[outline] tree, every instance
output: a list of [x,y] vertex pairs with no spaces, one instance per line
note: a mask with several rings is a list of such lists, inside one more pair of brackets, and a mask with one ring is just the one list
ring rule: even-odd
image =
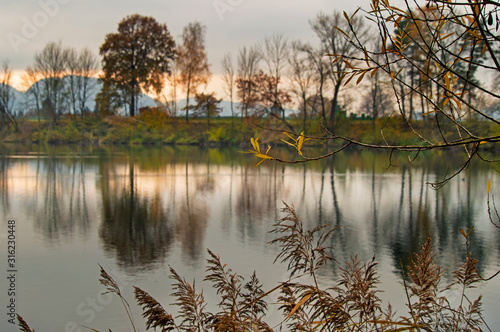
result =
[[299,108],[302,113],[302,131],[306,131],[306,125],[308,113],[308,103],[307,101],[310,95],[313,83],[314,70],[310,63],[307,53],[303,51],[304,47],[300,42],[292,42],[290,52],[288,59],[289,65],[289,75],[291,86],[291,92],[296,95],[299,102]]
[[51,42],[46,45],[41,52],[37,52],[34,57],[34,64],[32,68],[28,68],[28,70],[36,72],[38,77],[40,80],[35,84],[41,84],[41,100],[42,108],[48,112],[52,117],[52,118],[55,123],[64,110],[64,81],[63,79],[66,74],[67,62],[69,50],[63,47],[61,41],[57,42]]
[[276,77],[266,74],[261,70],[252,77],[253,86],[256,104],[255,107],[260,113],[272,116],[279,120],[284,124],[292,131],[294,131],[294,129],[290,123],[286,119],[284,115],[285,107],[291,100],[290,96],[286,90],[279,89],[280,77]]
[[182,40],[182,44],[179,48],[178,52],[179,56],[178,61],[177,59],[180,72],[180,83],[186,93],[186,121],[189,121],[189,100],[192,93],[196,94],[198,87],[202,84],[207,84],[210,78],[210,74],[207,54],[205,50],[205,32],[206,28],[198,22],[190,23],[183,29]]
[[227,97],[229,97],[230,101],[231,113],[232,118],[234,118],[234,110],[233,105],[235,85],[235,73],[232,58],[230,52],[224,55],[222,62],[223,74],[222,78],[224,82],[224,86],[223,87]]
[[245,47],[239,50],[237,62],[237,75],[236,79],[237,91],[237,95],[240,102],[240,106],[242,118],[248,117],[250,111],[255,105],[255,87],[254,82],[252,82],[253,77],[257,72],[259,68],[259,63],[262,58],[260,50],[257,46],[253,46],[248,49]]
[[167,109],[173,116],[177,116],[178,106],[178,90],[180,83],[180,75],[178,63],[177,58],[173,63],[171,70],[171,72],[167,77],[169,85],[169,91],[167,99]]
[[[369,45],[363,38],[367,31],[357,23],[361,19],[358,11],[351,15],[344,13],[344,22],[338,22],[335,28],[349,46],[344,51],[332,52],[331,57],[333,65],[342,64],[335,73],[348,82],[354,79],[358,85],[366,77],[374,76],[379,72],[385,74],[396,98],[399,115],[404,122],[406,130],[413,136],[414,144],[387,143],[382,145],[358,141],[350,137],[337,135],[326,128],[328,139],[338,143],[339,148],[324,155],[315,157],[305,157],[301,151],[304,141],[311,139],[325,139],[321,137],[307,137],[302,134],[291,136],[291,143],[302,159],[292,162],[305,162],[331,156],[354,144],[360,147],[404,151],[415,151],[417,156],[420,151],[460,146],[466,151],[467,159],[457,170],[433,185],[439,187],[465,169],[474,157],[489,161],[482,153],[482,148],[494,148],[500,141],[499,133],[470,125],[464,120],[471,114],[487,126],[499,126],[500,121],[468,100],[466,91],[471,87],[495,100],[500,100],[500,95],[481,86],[469,75],[477,69],[483,71],[483,75],[493,77],[500,72],[500,59],[495,51],[499,44],[494,25],[487,26],[500,7],[497,3],[474,0],[467,2],[431,1],[410,11],[412,4],[406,0],[401,9],[387,1],[372,0],[370,11],[365,12],[366,17],[377,24],[380,47]],[[434,117],[434,125],[416,126],[415,122],[410,120],[401,102],[400,85],[425,101],[429,106],[428,111],[422,115]],[[419,86],[402,78],[412,70],[420,75]],[[281,160],[270,155],[262,155],[255,143],[255,151],[261,159]],[[414,59],[415,52],[409,52],[410,46],[422,54],[425,61]],[[481,53],[475,51],[477,47],[481,47]]]
[[[361,30],[358,37],[362,43],[367,40],[368,30],[361,18],[356,17],[349,22],[345,21],[343,15],[336,11],[330,15],[323,13],[318,14],[316,18],[310,22],[311,27],[316,34],[320,41],[320,49],[323,54],[332,54],[341,56],[347,58],[351,58],[355,57],[359,54],[359,50],[355,47],[350,42],[341,31],[349,33],[349,25]],[[331,107],[329,119],[325,124],[328,128],[333,129],[336,112],[340,109],[339,102],[339,95],[345,75],[343,73],[348,67],[348,62],[341,61],[334,62],[330,62],[330,68],[329,75],[333,88],[333,95],[331,101]]]
[[40,74],[32,67],[28,66],[23,75],[22,80],[22,85],[26,90],[27,95],[26,100],[27,108],[34,107],[37,115],[38,121],[39,126],[40,124],[40,120],[42,104],[41,84],[36,83],[40,80]]
[[300,48],[302,52],[307,53],[307,60],[313,71],[313,87],[315,90],[314,96],[308,99],[312,99],[311,107],[314,112],[320,115],[324,124],[328,123],[327,116],[327,103],[325,94],[325,90],[328,88],[329,64],[326,59],[322,50],[313,48],[310,44],[302,44]]
[[164,87],[164,75],[170,73],[171,62],[176,59],[175,43],[168,30],[166,25],[158,23],[154,18],[134,14],[123,19],[118,26],[118,32],[107,34],[99,52],[102,57],[102,66],[103,74],[101,78],[103,82],[109,86],[113,86],[122,91],[126,97],[129,106],[130,116],[134,116],[137,109],[137,100],[139,93],[153,91],[159,93]]
[[274,96],[273,104],[281,110],[282,121],[286,123],[285,115],[285,111],[283,107],[284,102],[278,98],[282,95],[279,91],[280,90],[279,86],[281,79],[282,73],[287,63],[288,45],[287,39],[281,34],[276,34],[272,36],[265,38],[263,48],[262,46],[263,59],[267,66],[268,74],[273,77],[274,85],[270,87],[274,90],[270,93]]
[[13,105],[15,101],[15,96],[10,85],[11,83],[12,71],[9,66],[8,61],[4,61],[2,67],[0,86],[0,119],[2,126],[2,130],[4,127],[5,119],[13,126],[16,131],[20,130],[19,129],[18,125],[12,113],[13,111]]
[[74,49],[68,50],[67,69],[68,91],[73,113],[77,114],[78,113],[83,117],[86,109],[86,105],[96,86],[96,83],[94,79],[97,73],[98,65],[97,59],[90,49],[85,48],[79,53]]
[[218,115],[222,110],[219,106],[221,99],[217,99],[214,92],[208,94],[202,93],[196,94],[195,98],[196,104],[191,107],[194,112],[194,116],[206,116],[207,120],[208,128],[210,128],[210,118]]

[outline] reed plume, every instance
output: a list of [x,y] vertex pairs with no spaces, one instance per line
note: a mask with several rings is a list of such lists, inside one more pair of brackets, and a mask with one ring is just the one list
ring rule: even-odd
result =
[[19,327],[21,332],[35,332],[35,329],[31,329],[27,322],[18,314],[17,316],[18,324]]
[[147,319],[146,325],[147,329],[152,328],[156,329],[159,328],[159,331],[164,332],[170,331],[175,329],[175,325],[174,320],[171,315],[166,312],[162,305],[146,292],[138,287],[134,286],[135,297],[139,305],[143,307],[143,312],[142,316]]
[[210,316],[206,311],[205,313],[206,303],[204,299],[203,292],[199,294],[196,293],[195,282],[191,284],[187,282],[184,278],[181,278],[175,270],[170,266],[170,278],[174,280],[175,282],[172,287],[175,292],[171,294],[177,299],[175,305],[179,306],[180,310],[178,317],[183,319],[180,325],[180,330],[190,331],[194,330],[199,331],[207,331],[207,322]]

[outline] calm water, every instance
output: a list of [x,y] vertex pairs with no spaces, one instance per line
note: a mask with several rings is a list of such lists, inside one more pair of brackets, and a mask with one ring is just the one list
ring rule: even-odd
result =
[[[100,264],[117,280],[133,309],[136,324],[142,332],[145,326],[133,297],[132,284],[146,290],[171,311],[169,265],[189,281],[194,279],[212,308],[217,298],[208,284],[203,282],[207,248],[221,256],[223,262],[247,279],[254,270],[268,290],[286,278],[286,267],[273,262],[278,249],[267,244],[274,237],[269,231],[281,215],[282,201],[293,204],[307,228],[326,223],[339,227],[331,239],[332,255],[341,263],[358,253],[365,262],[375,255],[379,264],[381,297],[391,302],[401,315],[407,315],[400,268],[430,233],[440,264],[447,268],[442,285],[447,284],[451,273],[465,256],[464,241],[459,230],[475,227],[471,239],[474,257],[480,260],[480,272],[487,277],[500,270],[500,230],[492,226],[488,218],[486,204],[488,179],[492,180],[492,192],[500,198],[499,164],[475,163],[440,190],[433,190],[426,182],[435,181],[458,167],[463,156],[455,153],[421,155],[411,165],[405,155],[392,161],[398,167],[389,167],[389,155],[367,151],[343,153],[329,160],[305,165],[288,165],[265,163],[255,169],[253,157],[231,149],[165,148],[136,148],[24,147],[4,145],[0,147],[0,237],[2,244],[2,268],[7,275],[7,220],[16,219],[17,310],[36,331],[89,331],[81,326],[102,330],[131,331],[120,300],[101,294],[103,288],[98,281]],[[483,293],[485,317],[492,330],[500,330],[500,276],[470,293],[470,298]],[[333,264],[321,270],[321,283],[332,286],[339,274]],[[17,331],[7,320],[7,309],[3,309],[0,331]],[[1,308],[8,306],[7,278],[2,278]],[[268,322],[280,322],[280,313],[271,305]],[[452,291],[446,294],[452,301],[460,295]],[[273,294],[269,301],[277,301]]]

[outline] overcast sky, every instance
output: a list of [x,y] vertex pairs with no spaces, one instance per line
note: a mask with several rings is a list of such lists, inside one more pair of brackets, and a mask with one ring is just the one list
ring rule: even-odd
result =
[[49,42],[61,40],[64,46],[70,46],[79,49],[87,46],[97,55],[106,34],[116,32],[118,23],[126,16],[136,13],[147,16],[151,16],[161,23],[165,23],[175,40],[179,41],[183,27],[191,22],[198,21],[206,26],[206,44],[211,70],[215,75],[219,74],[221,57],[227,52],[231,52],[235,56],[240,47],[252,45],[275,33],[282,33],[290,40],[298,39],[315,42],[315,38],[309,26],[309,20],[313,18],[320,12],[330,13],[335,10],[353,12],[359,4],[369,9],[370,0],[354,0],[350,1],[332,0],[309,0],[305,1],[281,0],[149,0],[142,1],[121,0],[1,0],[1,18],[0,61],[7,60],[14,71],[22,71],[33,62],[33,56]]

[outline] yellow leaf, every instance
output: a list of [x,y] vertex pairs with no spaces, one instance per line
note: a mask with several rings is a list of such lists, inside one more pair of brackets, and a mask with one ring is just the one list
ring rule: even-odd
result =
[[300,154],[301,150],[304,140],[304,135],[303,137],[304,132],[302,132],[299,136],[297,143],[297,149]]
[[282,139],[281,141],[282,141],[287,144],[295,148],[297,147],[293,144],[287,141]]
[[475,226],[472,226],[470,230],[468,231],[467,236],[469,236],[473,230]]
[[358,79],[356,83],[357,85],[362,81],[364,77],[367,72],[366,71],[362,73]]
[[344,86],[348,84],[352,79],[355,75],[355,73],[351,74],[351,75],[344,84]]
[[448,98],[446,98],[443,103],[443,107],[448,103],[450,99]]
[[446,34],[446,35],[441,37],[442,40],[444,40],[450,37],[451,36],[455,34],[453,33],[448,33],[450,34]]
[[488,181],[488,194],[490,192],[491,182],[490,178]]
[[344,59],[344,61],[349,68],[354,69],[354,68],[350,63],[350,62]]
[[283,134],[284,134],[294,141],[296,141],[296,139],[286,132],[283,132]]
[[351,37],[345,32],[340,28],[336,26],[335,28],[345,35],[348,39],[351,39]]
[[377,72],[379,68],[374,68],[371,72],[371,77],[373,78],[376,73]]
[[481,55],[482,57],[486,51],[487,47],[487,43],[485,43],[482,50]]
[[451,91],[450,80],[449,76],[449,72],[447,72],[444,76],[446,87],[448,91]]
[[294,307],[288,315],[285,320],[292,316],[309,298],[313,295],[310,293],[306,295],[294,306]]
[[349,23],[350,23],[350,19],[348,15],[344,10],[343,12],[344,16]]
[[257,167],[262,163],[263,163],[265,159],[262,159],[259,163],[254,166]]
[[462,103],[458,100],[454,98],[450,99],[454,102],[459,109],[462,109],[461,104]]
[[463,229],[460,228],[460,232],[466,239],[467,237]]
[[424,117],[424,115],[428,115],[436,112],[436,110],[433,110],[422,114]]
[[273,159],[273,157],[263,154],[259,153],[255,154],[256,157],[263,159]]
[[260,149],[258,141],[258,138],[255,139],[251,138],[251,143],[255,151],[258,151],[256,152],[260,153]]

